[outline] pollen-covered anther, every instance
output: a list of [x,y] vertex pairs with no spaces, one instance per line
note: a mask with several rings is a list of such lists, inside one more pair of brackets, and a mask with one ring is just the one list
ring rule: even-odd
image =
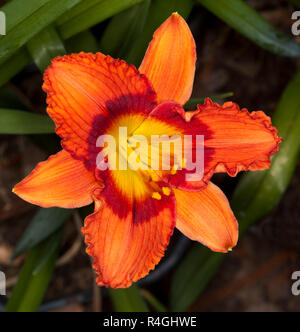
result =
[[151,179],[153,182],[157,182],[160,181],[160,177],[159,176],[156,172],[152,171],[150,174]]
[[168,187],[163,187],[162,190],[163,194],[167,196],[170,196],[171,192],[171,189]]
[[161,200],[162,197],[160,193],[158,192],[153,192],[152,197],[152,198],[157,200]]

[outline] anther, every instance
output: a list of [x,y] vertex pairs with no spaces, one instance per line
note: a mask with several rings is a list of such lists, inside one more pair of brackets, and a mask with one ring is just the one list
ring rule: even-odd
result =
[[171,189],[168,187],[163,187],[162,190],[163,194],[167,196],[169,196],[171,192]]
[[154,199],[161,200],[161,196],[160,193],[156,192],[153,192],[152,197]]

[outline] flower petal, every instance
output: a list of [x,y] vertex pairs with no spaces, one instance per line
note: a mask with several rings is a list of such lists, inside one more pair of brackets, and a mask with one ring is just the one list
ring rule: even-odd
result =
[[176,189],[174,190],[177,204],[177,212],[176,227],[185,235],[191,239],[198,241],[210,248],[212,250],[218,252],[227,252],[236,246],[238,238],[238,225],[229,205],[227,198],[219,188],[210,182],[205,189],[197,192],[189,192]]
[[14,187],[13,192],[23,199],[29,202],[46,208],[53,207],[72,208],[84,206],[92,203],[92,193],[95,188],[102,185],[96,182],[94,174],[87,170],[83,162],[72,158],[68,152],[63,150],[55,155],[50,156],[48,160],[38,164],[32,173]]
[[261,111],[249,113],[246,109],[240,109],[238,105],[232,102],[228,102],[221,106],[207,98],[203,105],[198,105],[199,112],[195,114],[190,123],[193,128],[196,120],[201,126],[200,134],[204,135],[204,175],[202,181],[188,183],[185,180],[186,171],[180,171],[172,178],[171,182],[172,186],[182,189],[189,190],[198,190],[206,186],[213,174],[219,172],[226,172],[231,176],[236,176],[238,172],[249,170],[255,171],[270,168],[270,157],[279,150],[279,145],[282,140],[277,134],[277,129],[272,126],[270,118]]
[[95,54],[87,53],[81,53],[62,57],[58,57],[53,60],[51,66],[45,71],[43,89],[47,94],[48,112],[56,124],[56,131],[59,136],[63,138],[62,144],[64,148],[77,158],[88,160],[90,159],[90,143],[94,138],[98,136],[99,123],[103,123],[102,119],[112,113],[124,111],[128,109],[135,110],[141,109],[150,111],[156,104],[156,96],[147,78],[142,75],[132,66],[128,65],[123,61],[113,59],[100,53]]
[[239,171],[250,170],[254,171],[266,169],[270,167],[270,156],[279,151],[278,147],[282,139],[278,135],[277,129],[271,125],[271,120],[264,112],[260,111],[249,113],[247,109],[240,109],[238,105],[232,102],[228,102],[221,106],[207,99],[204,105],[198,105],[200,112],[196,117],[207,126],[211,132],[210,136],[206,138],[205,143],[206,149],[213,151],[210,165],[215,168],[215,172],[222,172],[226,171],[230,176],[236,176]]
[[147,201],[143,204],[132,204],[127,215],[121,214],[114,210],[107,198],[99,196],[95,201],[95,213],[89,216],[85,220],[85,225],[82,231],[85,236],[85,240],[88,246],[87,253],[94,258],[93,266],[98,276],[97,280],[98,285],[114,288],[126,288],[135,282],[147,275],[161,259],[168,244],[175,225],[175,200],[173,194],[169,196],[165,196],[160,200],[152,199]]
[[164,22],[156,31],[146,53],[145,57],[139,69],[140,72],[146,75],[151,82],[158,96],[159,102],[168,101],[175,101],[182,105],[186,103],[190,97],[192,91],[195,72],[196,54],[196,48],[194,39],[190,30],[184,19],[179,14],[175,13]]

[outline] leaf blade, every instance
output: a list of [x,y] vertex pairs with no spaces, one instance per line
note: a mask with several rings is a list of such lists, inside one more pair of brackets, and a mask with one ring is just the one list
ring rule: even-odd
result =
[[83,0],[66,0],[62,1],[52,0],[31,0],[30,2],[21,0],[15,0],[4,5],[1,9],[6,15],[8,24],[7,27],[7,34],[4,36],[0,36],[0,65],[9,59],[15,52],[46,27],[53,22],[66,11],[67,11]]
[[27,48],[36,65],[37,65],[42,73],[50,64],[52,59],[57,56],[66,54],[66,50],[62,41],[59,36],[54,27],[51,26],[46,28],[39,33],[27,43]]
[[300,45],[294,40],[280,31],[277,30],[266,21],[251,7],[243,0],[220,0],[216,1],[204,0],[198,0],[198,2],[225,22],[234,29],[261,47],[271,52],[282,56],[291,57],[298,57],[300,53]]
[[42,301],[53,273],[54,268],[59,249],[60,241],[57,241],[57,245],[54,251],[48,257],[41,269],[35,274],[33,273],[36,266],[47,253],[46,251],[48,247],[49,241],[52,241],[54,237],[60,237],[61,235],[59,231],[57,234],[53,234],[52,237],[32,249],[31,249],[19,275],[17,283],[15,286],[7,304],[5,311],[8,312],[36,312],[38,309]]
[[39,134],[54,133],[55,125],[51,118],[45,115],[36,114],[24,111],[19,110],[5,109],[0,109],[0,134]]
[[58,208],[53,208],[45,209],[41,208],[34,217],[22,236],[18,242],[16,246],[13,254],[11,260],[13,260],[23,253],[31,249],[40,243],[53,234],[62,227],[73,212],[73,210],[62,209]]
[[105,20],[110,17],[115,15],[124,10],[130,7],[143,1],[143,0],[86,0],[65,15],[57,22],[60,34],[63,39],[67,39]]
[[113,304],[117,312],[149,312],[149,310],[143,298],[137,285],[133,284],[130,288],[124,289],[109,289],[109,294]]
[[151,2],[150,0],[145,0],[140,4],[138,4],[116,15],[111,19],[102,36],[100,44],[101,49],[105,54],[109,54],[116,58],[120,58],[125,59],[129,53],[130,49],[134,43],[137,38],[139,38],[145,25],[149,10]]

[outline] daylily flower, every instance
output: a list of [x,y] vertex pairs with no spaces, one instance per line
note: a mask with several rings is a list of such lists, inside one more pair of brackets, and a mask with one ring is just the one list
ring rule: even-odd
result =
[[[269,118],[261,111],[250,113],[230,101],[221,106],[208,99],[193,112],[184,112],[183,106],[191,96],[195,71],[196,55],[195,42],[188,26],[182,17],[175,13],[161,25],[154,35],[139,70],[133,66],[99,53],[95,54],[83,53],[55,58],[45,73],[43,89],[47,93],[48,113],[56,125],[56,132],[62,139],[62,150],[37,166],[29,176],[15,186],[14,192],[26,201],[44,207],[76,208],[95,203],[95,212],[86,218],[83,232],[87,246],[87,253],[93,257],[98,284],[114,288],[127,287],[149,273],[163,256],[175,227],[192,240],[198,241],[215,251],[227,253],[238,243],[238,224],[222,191],[209,181],[214,173],[225,172],[234,177],[239,171],[255,171],[269,168],[271,155],[278,151],[280,140]],[[127,127],[129,135],[141,134],[148,138],[152,135],[204,135],[204,175],[200,181],[186,182],[186,168],[161,172],[124,170],[110,170],[100,171],[96,166],[96,159],[100,149],[95,145],[99,135],[110,134],[117,138],[120,126]]]

